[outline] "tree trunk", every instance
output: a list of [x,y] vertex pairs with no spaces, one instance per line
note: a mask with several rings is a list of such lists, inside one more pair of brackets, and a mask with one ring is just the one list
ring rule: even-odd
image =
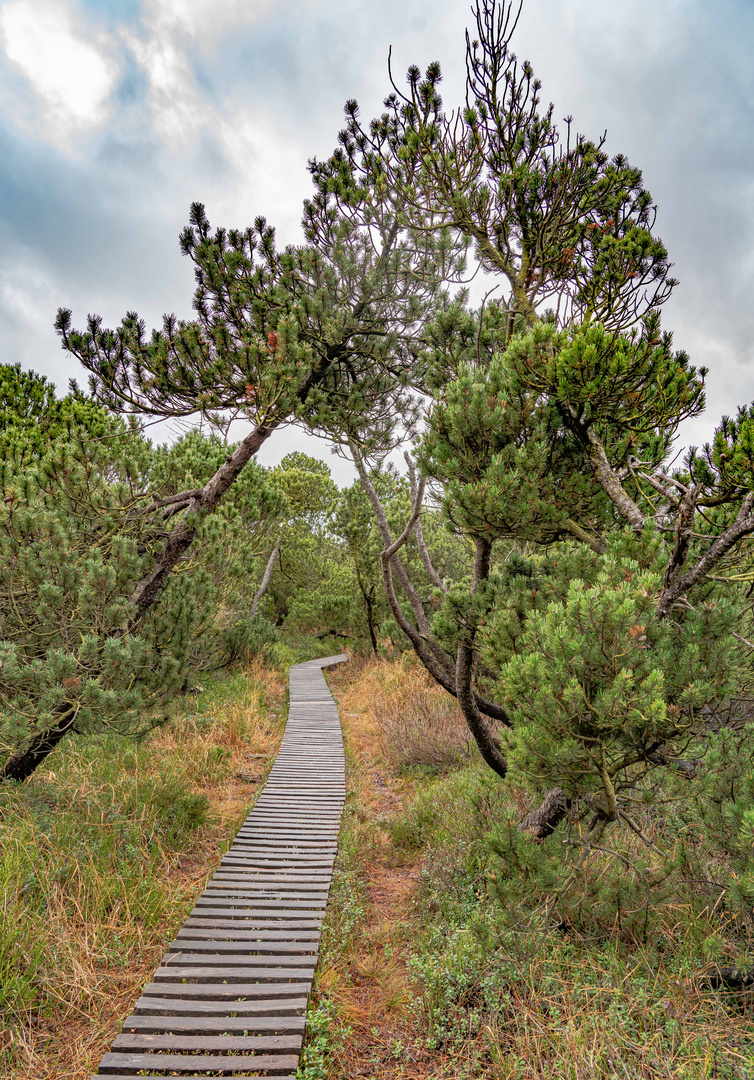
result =
[[53,727],[34,735],[23,749],[11,755],[0,770],[0,780],[25,781],[56,747],[67,733],[73,728],[78,710],[77,708],[67,707],[63,713],[61,720]]
[[254,618],[260,603],[266,592],[269,585],[274,567],[280,552],[282,540],[282,529],[271,554],[265,569],[260,586],[254,597],[249,613],[249,618]]
[[545,794],[542,804],[538,808],[527,815],[520,824],[521,828],[531,834],[534,838],[541,840],[549,837],[566,814],[568,809],[568,802],[562,790],[556,787]]
[[373,612],[374,604],[374,585],[367,589],[363,582],[362,576],[357,565],[355,565],[356,578],[364,603],[366,616],[371,644],[374,654],[377,655],[378,651]]
[[[472,617],[468,619],[457,649],[455,680],[456,694],[459,707],[483,759],[492,770],[503,779],[507,774],[507,762],[498,744],[478,708],[473,689],[474,646],[477,628],[476,619]],[[474,570],[472,600],[479,587],[489,576],[491,545],[489,541],[477,539]]]
[[373,597],[365,592],[363,594],[365,603],[367,622],[371,645],[375,656],[378,652],[378,646],[374,624],[373,609]]

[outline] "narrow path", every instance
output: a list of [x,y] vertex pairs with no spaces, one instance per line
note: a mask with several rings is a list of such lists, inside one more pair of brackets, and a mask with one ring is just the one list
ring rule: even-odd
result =
[[330,885],[345,791],[343,743],[337,708],[320,669],[347,660],[343,654],[297,665],[289,671],[290,705],[286,730],[266,786],[201,896],[105,1057],[94,1080],[139,1076],[144,1080],[176,1074],[187,1080],[213,1075],[274,1076],[281,1080],[294,1080],[303,1038],[306,1003],[316,965],[321,926]]

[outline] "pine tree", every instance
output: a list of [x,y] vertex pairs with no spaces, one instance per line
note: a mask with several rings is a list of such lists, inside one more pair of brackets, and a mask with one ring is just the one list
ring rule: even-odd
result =
[[[601,141],[575,135],[570,118],[562,134],[540,99],[540,83],[509,47],[520,6],[480,0],[476,8],[476,36],[467,35],[467,99],[464,107],[447,114],[439,94],[440,65],[409,69],[405,93],[394,86],[383,115],[365,128],[351,102],[341,140],[351,172],[390,189],[407,228],[443,228],[473,245],[477,259],[504,294],[470,312],[463,296],[445,297],[424,332],[414,385],[433,396],[417,455],[421,471],[406,528],[389,528],[362,449],[353,441],[354,456],[382,533],[383,580],[392,612],[429,672],[456,697],[485,760],[501,778],[513,770],[542,804],[523,821],[524,831],[545,840],[565,819],[578,862],[613,821],[631,826],[633,791],[669,769],[689,778],[705,739],[705,713],[732,692],[739,599],[717,579],[754,528],[753,412],[743,409],[735,421],[724,419],[709,446],[689,454],[682,469],[668,471],[669,454],[680,422],[703,411],[705,369],[695,369],[660,325],[660,309],[675,285],[665,247],[653,233],[655,207],[638,171],[620,155],[609,160]],[[425,483],[440,486],[447,523],[472,543],[475,556],[464,581],[442,590],[442,610],[432,618],[401,557],[419,519]]]
[[[107,650],[110,632],[117,642],[149,623],[177,571],[183,567],[196,540],[263,443],[280,427],[293,422],[343,441],[356,428],[371,447],[388,445],[402,423],[409,423],[416,410],[409,393],[411,345],[442,281],[434,239],[412,237],[397,219],[389,199],[379,206],[364,188],[350,190],[346,202],[335,203],[331,191],[335,178],[312,162],[316,193],[304,206],[305,246],[277,250],[274,231],[261,217],[247,230],[211,229],[201,204],[192,206],[191,222],[181,236],[181,249],[194,262],[197,287],[194,298],[195,318],[184,322],[166,315],[162,328],[148,335],[137,315],[129,312],[116,330],[105,329],[99,317],[91,315],[85,331],[75,330],[70,311],[61,308],[55,323],[64,345],[90,370],[92,396],[108,409],[133,417],[204,417],[221,427],[234,417],[246,417],[251,430],[200,485],[142,502],[132,510],[146,536],[159,541],[136,582],[129,581],[119,628],[105,633],[101,649]],[[74,694],[55,702],[22,750],[23,767],[15,754],[6,764],[4,775],[22,778],[48,754],[71,727],[77,706]]]

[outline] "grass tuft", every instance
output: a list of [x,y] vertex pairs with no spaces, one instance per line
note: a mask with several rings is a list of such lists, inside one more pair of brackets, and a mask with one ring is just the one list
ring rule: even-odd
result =
[[[523,791],[496,779],[473,755],[437,770],[407,766],[403,739],[384,738],[384,716],[423,716],[426,682],[410,664],[379,661],[345,666],[327,676],[338,702],[346,736],[349,795],[311,1014],[317,1018],[316,1051],[309,1076],[340,1080],[356,1076],[395,1080],[749,1080],[754,1074],[754,992],[731,994],[711,989],[709,943],[714,940],[716,956],[741,949],[741,933],[707,902],[691,904],[656,891],[651,935],[636,934],[625,910],[614,925],[605,918],[609,874],[620,874],[623,862],[609,853],[594,862],[594,874],[606,888],[598,904],[587,891],[578,922],[556,928],[525,913],[537,909],[532,881],[489,842],[507,819],[520,820],[530,807]],[[687,832],[665,813],[653,834],[665,845],[684,844]],[[635,835],[616,832],[612,846],[635,861]],[[507,873],[504,906],[494,881]]]
[[137,743],[113,735],[65,741],[27,783],[0,785],[0,1073],[18,1080],[85,1080],[92,1075],[132,1005],[244,817],[261,786],[282,733],[285,684],[278,673],[256,666],[244,674],[223,678],[182,702],[183,717]]

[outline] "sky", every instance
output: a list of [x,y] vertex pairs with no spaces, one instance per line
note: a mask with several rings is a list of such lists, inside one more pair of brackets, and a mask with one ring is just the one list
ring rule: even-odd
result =
[[[211,224],[243,228],[261,214],[276,226],[280,243],[299,243],[302,200],[310,193],[307,159],[327,156],[336,145],[346,99],[357,98],[365,120],[378,113],[388,91],[387,52],[399,81],[409,64],[443,63],[445,106],[463,101],[465,27],[471,20],[469,5],[458,0],[122,0],[0,0],[0,363],[19,363],[49,377],[63,393],[71,376],[86,384],[86,373],[60,346],[52,325],[58,306],[72,308],[76,327],[93,311],[112,327],[131,309],[156,326],[166,311],[188,319],[194,285],[191,263],[179,253],[178,238],[193,200],[205,203]],[[683,442],[704,443],[720,418],[754,398],[754,1],[745,0],[526,0],[513,46],[520,57],[530,60],[557,118],[573,115],[575,129],[593,139],[607,130],[607,152],[627,154],[659,206],[656,231],[668,248],[679,285],[665,309],[664,324],[695,364],[709,366],[707,414],[683,427]],[[293,448],[327,459],[339,483],[350,483],[350,467],[330,454],[327,445],[288,427],[270,439],[259,458],[272,465]]]

